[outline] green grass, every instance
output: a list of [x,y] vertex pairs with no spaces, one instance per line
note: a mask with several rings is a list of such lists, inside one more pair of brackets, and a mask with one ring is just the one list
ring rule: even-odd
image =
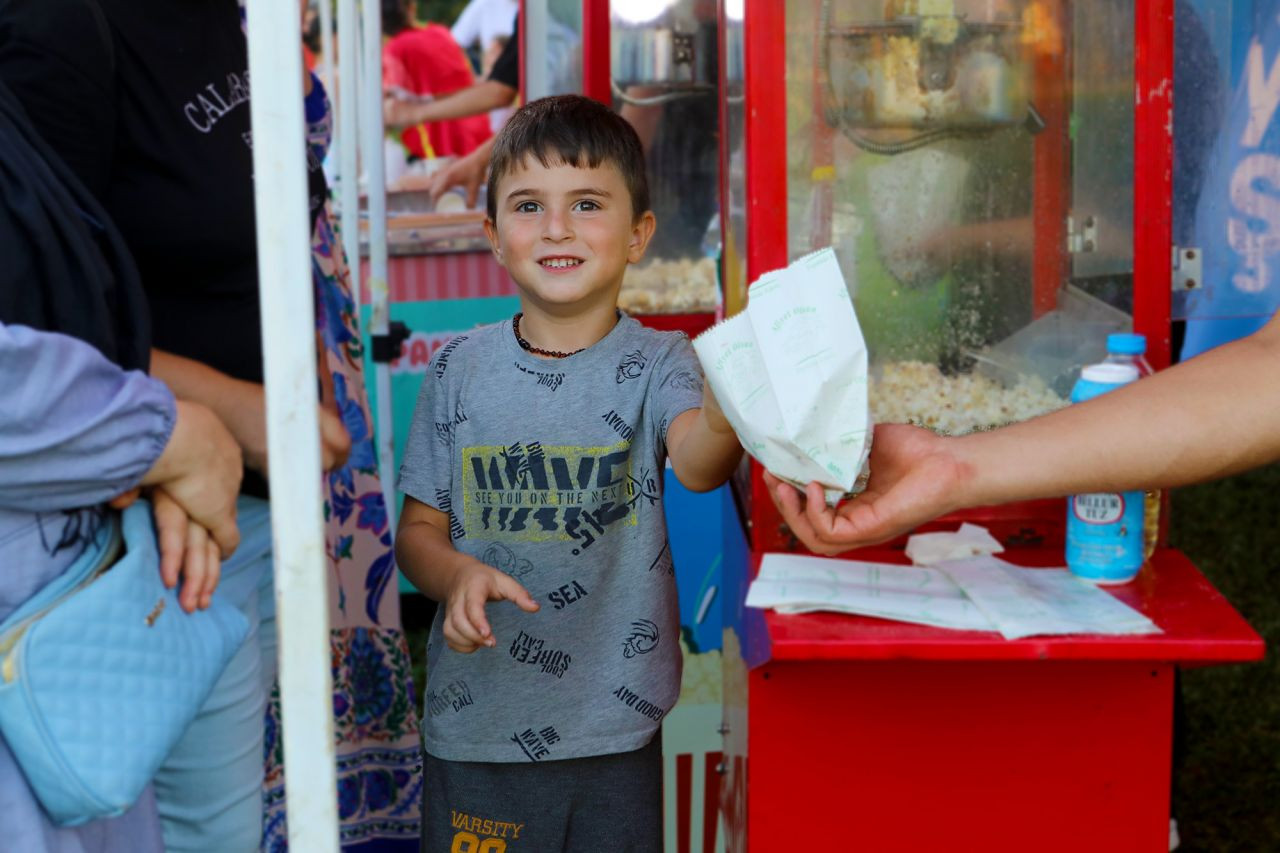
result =
[[1268,660],[1256,664],[1201,668],[1185,671],[1182,679],[1186,713],[1181,736],[1185,753],[1174,767],[1173,808],[1186,853],[1280,850],[1280,681],[1274,646],[1280,638],[1280,464],[1220,482],[1179,490],[1173,496],[1171,544],[1185,552],[1267,642]]

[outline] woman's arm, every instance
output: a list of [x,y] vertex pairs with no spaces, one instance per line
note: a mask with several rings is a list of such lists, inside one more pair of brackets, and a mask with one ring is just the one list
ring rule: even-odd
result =
[[417,103],[391,97],[384,99],[384,115],[386,126],[401,129],[425,122],[442,121],[487,113],[491,110],[507,106],[515,99],[518,90],[490,78],[427,103]]
[[[242,450],[246,466],[265,475],[267,471],[266,406],[266,391],[263,385],[234,378],[200,362],[159,350],[152,350],[152,373],[166,384],[179,399],[197,402],[213,411],[228,428]],[[320,405],[319,412],[323,469],[330,470],[344,463],[350,450],[350,440],[340,416],[329,405]]]
[[86,343],[66,335],[0,324],[0,471],[0,508],[45,512],[104,503],[137,485],[161,457],[175,427],[176,411],[173,397],[164,386],[138,371],[124,371]]
[[168,587],[177,584],[180,568],[185,579],[179,600],[187,611],[208,605],[218,579],[218,560],[234,551],[239,539],[235,521],[235,501],[241,474],[240,452],[220,421],[207,409],[192,403],[175,402],[165,386],[137,371],[123,371],[86,343],[69,336],[0,324],[0,491],[0,508],[25,512],[48,512],[112,502],[119,507],[133,501],[140,486],[155,486],[152,495],[161,555],[161,573]]
[[1091,492],[1174,487],[1225,476],[1280,459],[1280,313],[1260,331],[1100,397],[1019,424],[958,438],[944,438],[914,427],[890,424],[878,426],[874,437],[869,488],[864,494],[832,511],[811,483],[806,497],[770,478],[776,501],[794,532],[814,551],[832,553],[889,539],[946,512],[965,507]]
[[429,190],[433,203],[438,202],[441,196],[454,186],[462,186],[466,193],[466,201],[468,208],[475,208],[478,200],[479,187],[485,180],[496,137],[492,136],[471,152],[455,161],[445,168],[436,172],[432,177]]

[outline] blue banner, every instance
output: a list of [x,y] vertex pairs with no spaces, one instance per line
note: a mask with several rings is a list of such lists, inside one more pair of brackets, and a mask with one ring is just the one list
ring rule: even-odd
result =
[[1201,288],[1175,297],[1174,316],[1187,319],[1187,332],[1181,355],[1186,358],[1260,328],[1280,305],[1280,0],[1179,0],[1176,31],[1174,241],[1178,246],[1197,249],[1202,261]]

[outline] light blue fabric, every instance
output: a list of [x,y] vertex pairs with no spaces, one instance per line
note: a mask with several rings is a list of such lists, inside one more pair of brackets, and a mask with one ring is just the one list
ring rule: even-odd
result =
[[263,720],[267,695],[276,672],[274,605],[271,564],[272,550],[269,503],[258,498],[241,496],[236,507],[242,542],[224,566],[216,597],[224,597],[240,609],[249,620],[250,633],[227,667],[202,710],[156,776],[155,785],[166,849],[172,853],[184,851],[213,851],[229,853],[258,850],[262,830]]
[[96,523],[99,505],[134,486],[159,457],[171,434],[175,417],[174,400],[163,384],[135,371],[123,371],[88,344],[69,336],[0,323],[0,552],[5,555],[3,575],[0,579],[0,619],[65,570],[78,554]]
[[[124,372],[90,346],[71,337],[0,323],[0,553],[6,555],[0,577],[0,620],[65,571],[79,553],[100,515],[93,506],[135,484],[159,457],[174,425],[173,397],[162,384],[136,372]],[[0,736],[0,844],[6,850],[58,853],[148,853],[162,849],[155,804],[150,788],[123,816],[68,829],[55,827],[36,801],[5,740]]]
[[61,825],[81,825],[95,818],[120,816],[132,806],[203,704],[249,628],[243,615],[224,601],[192,614],[181,613],[176,590],[164,588],[150,504],[140,500],[119,516],[111,514],[75,565],[0,624],[0,646],[16,641],[5,657],[5,676],[0,685],[0,727],[49,816]]

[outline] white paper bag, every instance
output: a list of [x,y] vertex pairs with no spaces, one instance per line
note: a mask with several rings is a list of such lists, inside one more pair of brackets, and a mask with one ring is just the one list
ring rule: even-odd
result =
[[802,487],[812,480],[821,483],[832,502],[864,483],[872,429],[867,403],[867,350],[847,289],[833,250],[826,248],[793,262],[788,268],[764,274],[750,288],[747,310],[701,334],[693,344],[715,396],[746,450],[776,476]]

